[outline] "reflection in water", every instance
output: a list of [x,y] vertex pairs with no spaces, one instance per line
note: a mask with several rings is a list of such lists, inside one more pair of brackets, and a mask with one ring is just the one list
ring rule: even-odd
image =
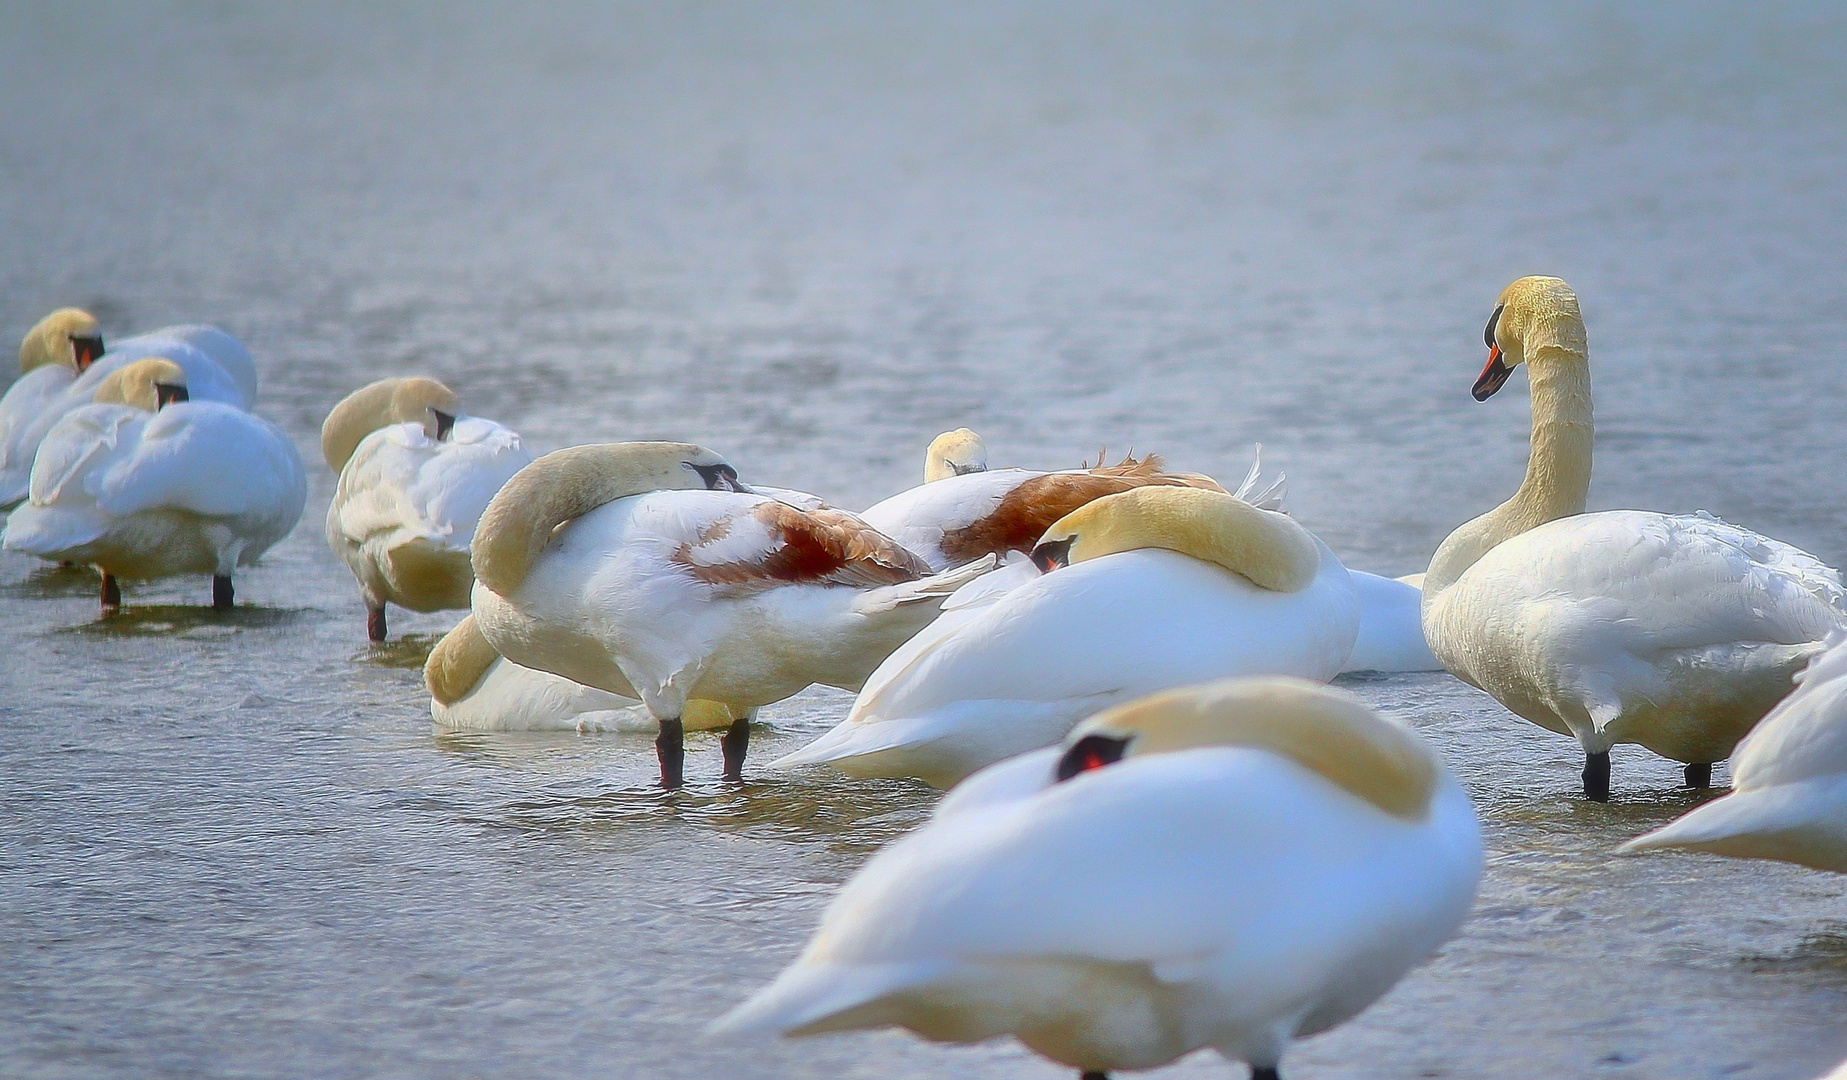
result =
[[[909,486],[929,437],[967,423],[1009,465],[1069,467],[1107,443],[1236,480],[1255,441],[1289,478],[1289,508],[1357,569],[1415,572],[1454,525],[1491,507],[1519,480],[1529,431],[1520,396],[1471,401],[1488,304],[1516,275],[1557,272],[1582,295],[1596,364],[1599,445],[1592,506],[1712,511],[1840,563],[1847,558],[1847,469],[1847,389],[1833,360],[1847,334],[1847,160],[1842,23],[1823,7],[1348,5],[1046,5],[990,10],[731,6],[689,7],[245,7],[0,8],[0,131],[15,154],[0,205],[13,258],[0,265],[0,328],[14,339],[53,306],[88,305],[111,336],[209,317],[249,341],[262,369],[261,409],[295,438],[313,474],[304,524],[237,581],[238,610],[214,614],[203,578],[132,584],[122,614],[98,619],[95,572],[0,560],[0,1075],[264,1075],[1006,1078],[1065,1076],[1005,1045],[953,1051],[890,1035],[729,1046],[700,1032],[795,953],[837,884],[936,803],[923,786],[759,769],[844,716],[849,695],[817,690],[763,711],[744,786],[719,783],[716,737],[691,737],[686,791],[657,792],[652,734],[434,734],[418,667],[459,613],[391,613],[396,641],[367,648],[353,583],[318,528],[334,482],[318,463],[318,423],[348,390],[388,374],[432,374],[540,450],[611,438],[688,438],[722,450],[750,480],[799,486],[851,508]],[[1611,851],[1698,802],[1670,763],[1618,747],[1615,803],[1582,801],[1579,750],[1442,674],[1342,679],[1431,738],[1480,804],[1491,858],[1477,913],[1460,938],[1355,1022],[1296,1048],[1285,1068],[1293,1077],[1812,1077],[1847,1055],[1842,880],[1784,865]],[[1208,1055],[1155,1075],[1224,1077]],[[70,79],[69,56],[107,56]]]

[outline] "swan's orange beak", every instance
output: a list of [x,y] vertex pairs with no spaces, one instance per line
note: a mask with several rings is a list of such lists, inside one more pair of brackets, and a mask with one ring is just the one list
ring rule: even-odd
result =
[[1491,346],[1487,362],[1472,389],[1472,396],[1478,401],[1484,401],[1495,394],[1505,384],[1513,369],[1502,362],[1502,352],[1497,343]]

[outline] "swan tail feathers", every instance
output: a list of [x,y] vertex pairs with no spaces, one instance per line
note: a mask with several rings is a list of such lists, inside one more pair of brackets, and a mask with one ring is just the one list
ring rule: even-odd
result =
[[927,577],[870,590],[856,600],[853,610],[862,615],[877,614],[904,606],[927,601],[941,602],[966,584],[990,572],[1001,564],[996,554],[988,554],[979,559]]
[[1667,825],[1622,844],[1619,853],[1665,850],[1693,851],[1735,857],[1775,859],[1838,872],[1847,872],[1847,776],[1831,776],[1766,788],[1738,791],[1702,805]]
[[913,962],[871,965],[798,962],[763,990],[722,1016],[707,1032],[714,1037],[772,1034],[801,1036],[875,1025],[883,1021],[877,1014],[883,1000],[933,979],[944,966],[942,962]]

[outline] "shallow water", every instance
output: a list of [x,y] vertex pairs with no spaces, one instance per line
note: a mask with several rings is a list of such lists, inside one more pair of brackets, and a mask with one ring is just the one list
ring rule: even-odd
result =
[[[304,13],[217,4],[0,10],[0,329],[14,337],[56,304],[87,305],[115,336],[178,321],[215,320],[250,343],[263,371],[261,410],[294,434],[315,477],[304,523],[239,583],[240,609],[214,617],[204,580],[130,587],[123,615],[97,622],[94,576],[0,556],[0,1073],[30,1077],[189,1075],[1051,1077],[1061,1073],[1009,1045],[950,1050],[887,1034],[766,1045],[706,1043],[699,1029],[790,959],[838,882],[932,805],[925,788],[809,775],[719,786],[715,739],[694,736],[688,791],[656,794],[647,736],[432,735],[417,667],[453,615],[392,615],[403,640],[368,650],[356,590],[319,535],[332,482],[315,452],[319,418],[347,390],[385,373],[429,371],[542,450],[598,439],[685,437],[722,449],[745,475],[861,506],[912,482],[929,435],[964,422],[987,435],[995,462],[1047,468],[1133,447],[1235,480],[1256,441],[1290,480],[1290,506],[1356,568],[1417,571],[1444,534],[1518,483],[1527,431],[1522,379],[1485,406],[1468,399],[1494,294],[1523,272],[1564,275],[1584,297],[1599,395],[1595,507],[1705,508],[1840,562],[1847,558],[1847,398],[1840,342],[1847,339],[1847,26],[1831,7],[1561,6],[1519,16],[1439,3],[1384,11],[1335,5],[939,8],[548,7],[517,20],[496,9],[355,6]],[[1575,798],[1576,750],[1444,675],[1347,679],[1433,737],[1480,802],[1492,853],[1479,907],[1462,936],[1360,1019],[1291,1053],[1289,1077],[1811,1077],[1847,1054],[1847,884],[1796,868],[1687,857],[1612,858],[1613,846],[1691,805],[1671,764],[1619,747],[1614,805]],[[753,760],[793,748],[844,714],[848,697],[830,690],[766,709]],[[1157,1075],[1225,1076],[1209,1055]]]

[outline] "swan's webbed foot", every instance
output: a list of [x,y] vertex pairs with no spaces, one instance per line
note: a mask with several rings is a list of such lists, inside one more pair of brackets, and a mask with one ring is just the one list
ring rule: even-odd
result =
[[1692,763],[1686,765],[1684,771],[1685,786],[1691,789],[1700,790],[1709,789],[1712,785],[1712,762]]
[[122,599],[118,581],[114,575],[105,571],[102,575],[100,604],[103,614],[114,614],[120,610]]
[[367,632],[369,640],[373,642],[384,642],[387,637],[387,625],[385,609],[381,608],[367,610]]
[[1610,796],[1611,759],[1609,751],[1587,753],[1582,776],[1584,794],[1589,800],[1608,803]]
[[684,732],[682,719],[676,718],[659,720],[660,733],[655,740],[660,769],[660,784],[663,789],[671,790],[683,786],[684,746]]
[[212,608],[216,610],[227,610],[233,607],[234,595],[231,577],[226,575],[214,575],[212,589]]
[[742,770],[748,747],[750,719],[746,717],[734,720],[721,740],[721,745],[723,756],[722,780],[742,782]]

